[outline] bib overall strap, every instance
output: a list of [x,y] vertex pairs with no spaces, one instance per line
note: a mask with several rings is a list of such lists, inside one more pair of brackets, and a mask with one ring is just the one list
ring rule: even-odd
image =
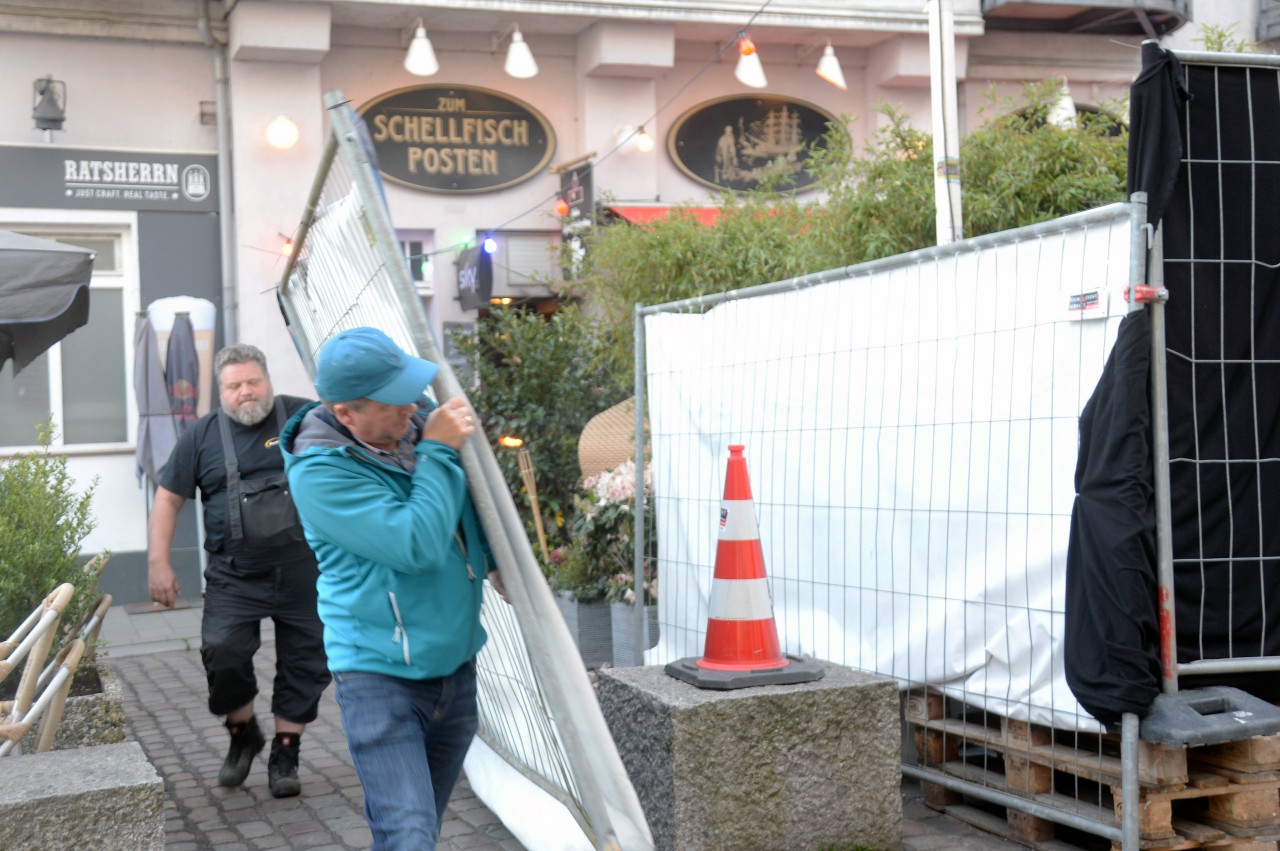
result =
[[[230,432],[229,417],[224,409],[219,406],[218,415],[219,430],[224,453],[227,483],[226,488],[227,498],[228,540],[238,540],[243,539],[241,483],[237,458]],[[278,395],[274,401],[274,409],[278,432],[282,434],[286,422],[285,411],[282,400]]]

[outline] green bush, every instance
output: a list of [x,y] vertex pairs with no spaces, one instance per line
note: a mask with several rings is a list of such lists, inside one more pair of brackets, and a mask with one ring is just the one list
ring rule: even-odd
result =
[[[824,190],[819,198],[803,201],[776,189],[718,196],[722,215],[711,228],[676,207],[667,219],[644,224],[595,227],[584,235],[586,250],[571,280],[557,284],[564,294],[583,298],[600,322],[602,336],[610,342],[611,371],[631,371],[635,304],[651,305],[787,279],[890,256],[936,244],[932,139],[893,107],[882,106],[883,121],[859,156],[843,127],[835,127],[811,153],[807,164]],[[1044,120],[1060,95],[1055,81],[1026,85],[1020,102],[990,98],[987,122],[961,141],[964,235],[973,236],[1030,224],[1125,199],[1127,132],[1102,114],[1062,127]]]
[[479,321],[476,334],[454,337],[479,383],[469,395],[485,427],[508,486],[527,511],[522,512],[531,541],[537,541],[529,498],[520,472],[517,451],[497,444],[501,436],[513,436],[522,439],[533,463],[535,483],[549,550],[568,542],[577,482],[581,476],[577,442],[589,418],[632,395],[632,373],[617,374],[609,370],[604,343],[591,320],[571,303],[553,315],[545,316],[512,308],[499,308]]
[[68,581],[76,587],[76,593],[62,620],[65,630],[77,627],[97,596],[97,576],[83,570],[79,559],[81,543],[95,526],[90,510],[97,479],[84,492],[77,493],[67,469],[67,457],[52,454],[50,447],[55,433],[52,423],[47,421],[38,428],[40,451],[17,454],[0,462],[0,639],[9,636],[56,586]]

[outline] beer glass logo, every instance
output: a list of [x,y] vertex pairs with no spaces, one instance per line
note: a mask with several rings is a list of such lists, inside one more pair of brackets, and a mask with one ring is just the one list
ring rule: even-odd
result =
[[188,200],[200,202],[210,194],[210,173],[203,165],[194,164],[188,166],[183,170],[181,178],[181,191]]

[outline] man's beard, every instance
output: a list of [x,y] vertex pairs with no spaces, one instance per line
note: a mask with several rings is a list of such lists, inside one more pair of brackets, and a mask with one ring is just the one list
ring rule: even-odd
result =
[[233,408],[224,407],[224,410],[231,419],[244,426],[254,426],[263,421],[271,411],[274,399],[268,398],[245,403]]

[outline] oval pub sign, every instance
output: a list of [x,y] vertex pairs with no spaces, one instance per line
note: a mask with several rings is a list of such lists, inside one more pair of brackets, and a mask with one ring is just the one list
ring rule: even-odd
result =
[[554,155],[555,134],[545,117],[528,104],[489,89],[456,85],[434,85],[402,89],[387,93],[363,105],[358,111],[368,126],[382,175],[390,181],[413,188],[444,193],[479,193],[497,190],[528,180],[543,170]]
[[767,176],[780,178],[778,188],[784,191],[799,191],[815,182],[815,177],[804,168],[810,146],[821,147],[829,124],[838,123],[834,116],[814,104],[783,96],[761,95],[757,96],[731,96],[699,104],[680,116],[673,125],[668,136],[668,149],[673,160],[686,175],[711,187],[739,191],[755,190]]

